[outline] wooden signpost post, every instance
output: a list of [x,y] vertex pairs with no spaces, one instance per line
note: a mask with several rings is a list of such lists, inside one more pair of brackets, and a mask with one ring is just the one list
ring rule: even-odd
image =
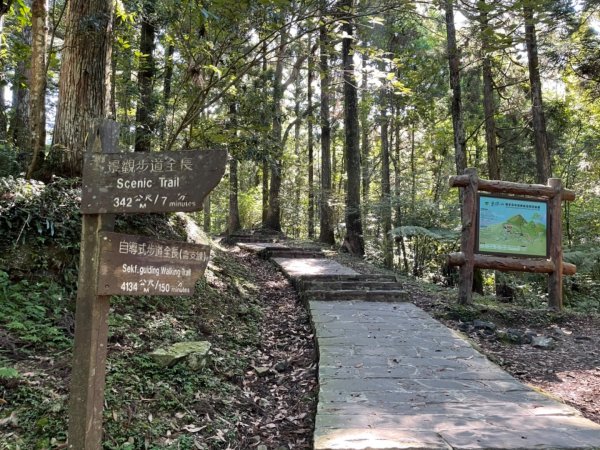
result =
[[[472,294],[473,272],[475,268],[544,273],[549,273],[548,289],[549,308],[562,310],[562,276],[576,274],[576,265],[563,262],[561,211],[561,202],[575,200],[575,192],[562,188],[561,179],[550,179],[547,186],[479,179],[475,169],[466,169],[465,174],[449,178],[450,187],[458,187],[463,190],[461,252],[449,254],[448,264],[460,267],[459,302],[464,304],[471,302]],[[478,190],[489,193],[478,195]]]
[[109,301],[111,295],[193,295],[195,282],[204,274],[210,255],[210,246],[114,233],[114,213],[188,211],[200,210],[205,196],[217,185],[224,173],[227,155],[225,151],[216,150],[155,153],[117,153],[118,128],[115,122],[105,121],[90,133],[89,144],[84,161],[82,203],[82,231],[79,275],[76,307],[74,348],[69,411],[68,450],[100,450],[102,441],[102,425],[107,347]]

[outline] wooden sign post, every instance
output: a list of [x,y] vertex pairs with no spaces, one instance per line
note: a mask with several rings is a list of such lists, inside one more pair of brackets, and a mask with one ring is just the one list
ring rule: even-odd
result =
[[[113,230],[114,226],[114,214],[84,214],[82,218],[82,230],[77,297],[76,302],[73,360],[69,405],[68,450],[97,450],[101,448],[106,358],[107,350],[109,301],[111,296],[97,294],[100,254],[100,244],[97,233]],[[90,134],[87,152],[107,153],[116,151],[118,139],[118,127],[115,122],[106,121]]]
[[75,336],[69,410],[68,450],[100,450],[102,445],[102,426],[107,348],[109,301],[111,295],[157,295],[166,296],[193,295],[195,282],[203,275],[209,259],[210,246],[114,233],[114,213],[195,211],[201,209],[204,197],[217,185],[224,173],[228,153],[219,150],[154,153],[117,153],[118,128],[115,122],[105,121],[91,134],[90,145],[84,159],[82,203],[82,231],[79,274],[75,321]]
[[[562,309],[562,276],[575,274],[576,266],[563,261],[561,211],[562,202],[575,200],[575,193],[562,187],[561,179],[550,179],[547,186],[479,179],[476,169],[468,168],[463,175],[449,177],[450,187],[458,187],[463,190],[461,252],[449,254],[448,263],[460,267],[459,304],[471,303],[472,297],[473,272],[475,268],[546,273],[550,274],[548,283],[549,307],[558,310]],[[501,195],[478,195],[478,191]]]

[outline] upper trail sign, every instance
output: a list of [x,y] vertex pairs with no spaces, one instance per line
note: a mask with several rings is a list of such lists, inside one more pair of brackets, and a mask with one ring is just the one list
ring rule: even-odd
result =
[[150,153],[87,153],[84,158],[81,212],[85,214],[152,212],[200,211],[204,197],[213,190],[224,174],[227,156],[227,152],[223,150],[205,150],[203,151],[189,151]]

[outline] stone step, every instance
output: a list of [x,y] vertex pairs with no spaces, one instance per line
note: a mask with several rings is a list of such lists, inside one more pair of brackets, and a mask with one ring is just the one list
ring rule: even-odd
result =
[[264,236],[258,235],[232,235],[226,238],[229,242],[236,242],[251,243],[255,242],[262,243],[272,243],[281,239],[277,237]]
[[310,291],[306,291],[301,294],[303,298],[310,300],[325,301],[356,300],[378,302],[404,302],[409,301],[409,293],[402,290],[373,290],[369,291],[361,290],[312,290]]
[[297,276],[298,279],[304,281],[397,281],[396,275],[391,274],[361,274],[358,273],[354,274],[321,274],[317,275],[313,274],[301,275]]
[[301,259],[310,258],[324,258],[324,256],[321,252],[311,251],[303,252],[291,251],[287,252],[283,251],[273,252],[265,252],[261,251],[259,255],[266,259],[271,258]]
[[402,286],[397,281],[368,281],[370,280],[362,281],[326,281],[312,280],[310,281],[305,281],[302,286],[305,291],[320,290],[362,290],[366,291],[377,290],[400,290]]
[[300,248],[278,247],[267,247],[262,250],[258,252],[260,256],[266,259],[269,258],[324,258],[324,255],[320,249],[304,249]]

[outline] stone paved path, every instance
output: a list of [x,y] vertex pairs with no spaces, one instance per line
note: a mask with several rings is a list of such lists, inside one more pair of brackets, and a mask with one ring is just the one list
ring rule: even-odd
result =
[[[411,303],[401,302],[369,302],[369,290],[365,292],[361,300],[312,300],[308,296],[308,303],[319,349],[319,378],[320,388],[314,440],[314,450],[406,449],[600,449],[600,425],[583,418],[578,411],[527,387],[489,361],[460,336],[437,321]],[[333,276],[349,276],[357,274],[352,269],[325,259],[276,258],[275,262],[299,287],[304,282]]]

